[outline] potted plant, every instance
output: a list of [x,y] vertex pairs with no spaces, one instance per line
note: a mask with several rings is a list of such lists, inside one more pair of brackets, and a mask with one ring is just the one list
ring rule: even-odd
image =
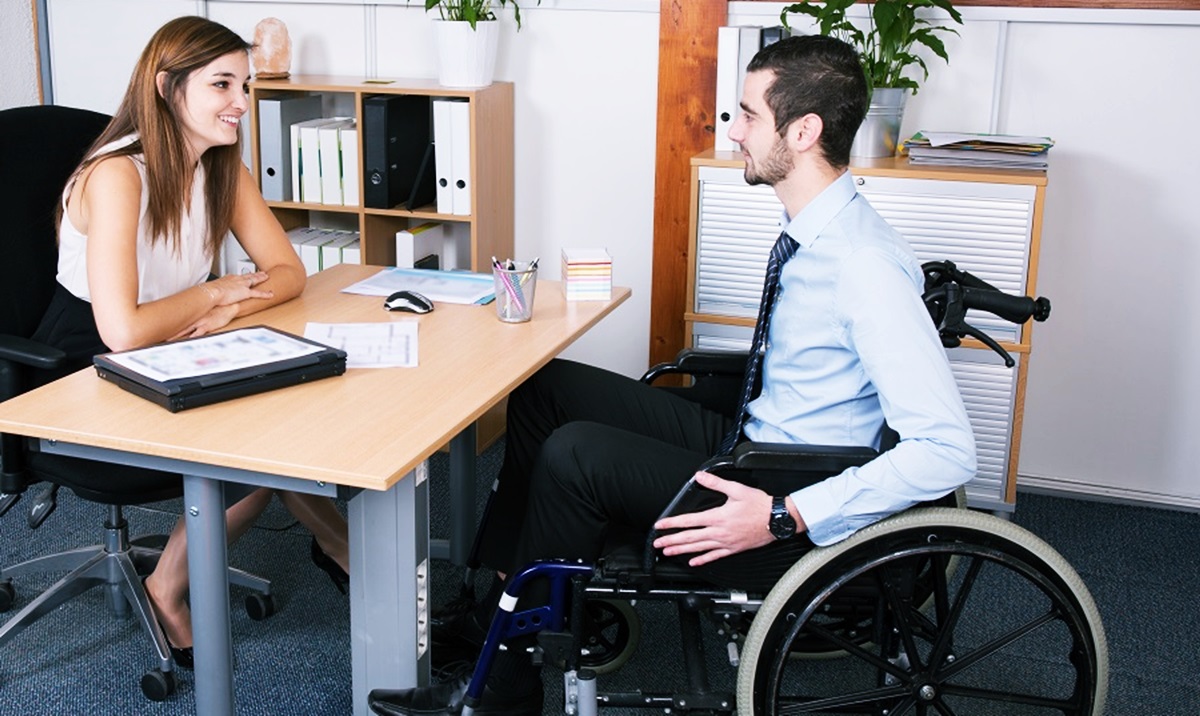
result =
[[871,95],[870,108],[852,148],[852,155],[860,157],[890,156],[895,153],[904,106],[909,94],[918,92],[919,81],[906,72],[913,65],[921,71],[921,82],[928,77],[928,68],[923,58],[915,52],[920,44],[948,63],[948,57],[940,33],[959,34],[953,29],[917,13],[922,10],[941,9],[956,23],[962,24],[961,14],[953,7],[950,0],[882,0],[869,4],[865,31],[847,18],[847,12],[855,0],[830,0],[821,4],[805,1],[786,6],[781,13],[781,22],[787,27],[789,14],[806,14],[816,21],[820,33],[836,37],[849,43],[858,51]]
[[493,79],[498,46],[499,28],[494,10],[498,6],[512,5],[518,30],[521,26],[520,6],[515,0],[424,0],[426,11],[438,8],[440,19],[435,21],[435,37],[439,58],[439,83],[446,86],[464,88],[475,88],[489,85]]

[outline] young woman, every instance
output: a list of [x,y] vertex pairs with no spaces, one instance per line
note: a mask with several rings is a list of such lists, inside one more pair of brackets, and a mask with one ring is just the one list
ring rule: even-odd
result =
[[[96,353],[136,348],[168,340],[199,336],[222,329],[234,319],[294,298],[304,289],[305,272],[283,230],[270,211],[241,160],[239,126],[249,111],[245,85],[249,78],[248,43],[226,27],[200,17],[180,17],[157,30],[138,61],[119,109],[65,187],[59,225],[58,286],[50,309],[36,337],[69,353],[72,371],[88,364]],[[192,637],[187,592],[186,537],[182,519],[173,531],[155,571],[146,580],[147,591],[179,666],[190,667]],[[313,533],[312,557],[344,592],[348,555],[346,522],[329,499],[280,492],[282,501]],[[230,231],[260,270],[208,280],[214,259]],[[265,508],[272,493],[264,488],[246,496],[228,509],[229,540],[236,539]]]

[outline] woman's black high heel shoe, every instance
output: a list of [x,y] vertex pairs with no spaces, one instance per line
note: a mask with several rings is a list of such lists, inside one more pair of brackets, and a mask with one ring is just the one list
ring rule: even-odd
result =
[[310,546],[311,559],[315,565],[327,573],[336,588],[344,595],[348,593],[349,576],[336,561],[327,555],[320,547],[315,537],[313,537]]
[[[163,632],[168,648],[176,667],[189,670],[194,669],[194,652],[193,647],[176,647],[170,643],[170,638],[166,636],[166,632],[157,616],[153,602],[149,597],[149,591],[146,592],[151,609],[160,628]],[[145,589],[145,576],[142,580],[143,589]]]

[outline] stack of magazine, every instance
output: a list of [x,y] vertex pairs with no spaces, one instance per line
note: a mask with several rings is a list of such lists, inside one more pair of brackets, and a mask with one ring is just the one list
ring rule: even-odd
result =
[[1048,150],[1055,144],[1050,137],[920,131],[902,143],[902,148],[914,165],[934,165],[1043,170],[1048,167]]

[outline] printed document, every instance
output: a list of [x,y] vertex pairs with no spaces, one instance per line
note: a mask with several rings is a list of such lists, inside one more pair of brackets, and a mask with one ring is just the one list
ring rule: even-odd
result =
[[317,323],[307,323],[304,337],[328,346],[340,349],[347,353],[346,368],[416,367],[418,363],[417,323],[413,321],[396,321],[392,322],[331,324]]
[[417,292],[436,302],[467,304],[484,303],[494,298],[495,287],[492,275],[460,271],[444,271],[424,269],[387,268],[370,277],[346,288],[342,292],[355,294],[386,297],[399,290],[408,290]]

